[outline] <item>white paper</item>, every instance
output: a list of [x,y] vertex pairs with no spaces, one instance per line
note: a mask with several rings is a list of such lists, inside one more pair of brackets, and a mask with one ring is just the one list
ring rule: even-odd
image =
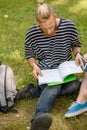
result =
[[63,80],[66,76],[67,76],[71,74],[82,73],[83,72],[80,66],[77,66],[75,61],[67,61],[62,63],[61,63],[58,68],[61,76]]
[[39,76],[38,78],[39,80],[39,84],[43,84],[53,82],[59,82],[57,81],[61,82],[62,80],[59,72],[58,69],[52,69],[48,70],[42,70],[42,72],[43,76]]

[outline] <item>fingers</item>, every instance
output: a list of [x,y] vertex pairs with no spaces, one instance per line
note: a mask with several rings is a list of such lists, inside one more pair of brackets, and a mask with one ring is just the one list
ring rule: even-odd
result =
[[39,74],[41,76],[42,76],[42,72],[40,68],[37,66],[35,67],[34,68],[32,72],[33,75],[35,79],[38,79]]
[[80,54],[77,54],[75,59],[77,66],[81,66],[82,68],[82,62]]
[[86,55],[85,53],[83,57],[87,60],[87,53]]

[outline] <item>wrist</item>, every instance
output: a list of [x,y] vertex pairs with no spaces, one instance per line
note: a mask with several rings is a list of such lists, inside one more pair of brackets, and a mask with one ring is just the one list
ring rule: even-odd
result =
[[75,58],[78,54],[81,55],[83,54],[80,52],[76,52],[75,54]]

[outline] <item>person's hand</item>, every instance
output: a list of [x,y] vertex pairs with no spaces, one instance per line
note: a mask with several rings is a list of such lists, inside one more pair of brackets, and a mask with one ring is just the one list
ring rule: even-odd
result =
[[87,54],[84,54],[83,56],[87,61]]
[[38,79],[38,75],[42,76],[42,74],[41,70],[38,66],[38,65],[35,64],[33,67],[33,69],[32,73],[35,79]]
[[82,63],[80,54],[78,53],[75,58],[75,59],[77,66],[81,66],[82,68]]

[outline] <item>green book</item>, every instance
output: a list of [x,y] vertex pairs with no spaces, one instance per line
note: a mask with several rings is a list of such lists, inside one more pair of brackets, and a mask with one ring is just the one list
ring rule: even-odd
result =
[[83,71],[80,66],[77,66],[75,61],[67,61],[62,63],[57,67],[59,68],[54,69],[50,69],[42,70],[42,72],[43,76],[38,76],[38,81],[39,85],[44,84],[48,84],[50,86],[58,84],[60,84],[72,81],[76,79],[77,78],[75,74],[80,73],[84,72]]

